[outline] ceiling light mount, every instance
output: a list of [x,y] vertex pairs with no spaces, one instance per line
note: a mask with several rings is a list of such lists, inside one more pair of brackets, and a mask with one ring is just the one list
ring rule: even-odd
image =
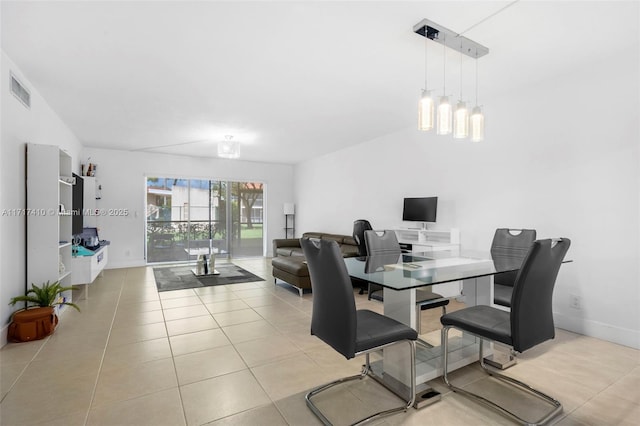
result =
[[442,44],[452,49],[475,59],[479,58],[489,53],[489,49],[472,40],[465,37],[445,27],[427,19],[424,19],[413,27],[414,32],[435,42]]

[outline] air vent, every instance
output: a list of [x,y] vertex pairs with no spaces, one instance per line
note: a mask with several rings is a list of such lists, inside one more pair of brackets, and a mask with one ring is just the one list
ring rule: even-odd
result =
[[16,98],[26,107],[30,110],[30,93],[19,81],[11,72],[11,91]]

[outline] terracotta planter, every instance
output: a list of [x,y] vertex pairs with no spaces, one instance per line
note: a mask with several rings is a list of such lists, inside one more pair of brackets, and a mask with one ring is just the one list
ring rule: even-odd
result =
[[7,339],[10,341],[15,342],[23,342],[41,339],[48,336],[53,333],[58,322],[58,318],[53,307],[40,307],[36,308],[32,308],[14,313],[12,318],[12,322],[9,326]]

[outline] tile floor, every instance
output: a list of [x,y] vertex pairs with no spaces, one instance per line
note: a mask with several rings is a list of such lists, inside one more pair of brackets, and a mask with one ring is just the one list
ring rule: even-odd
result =
[[[78,300],[82,313],[69,309],[62,314],[57,333],[42,341],[6,345],[0,352],[0,425],[24,425],[313,425],[320,424],[304,404],[304,393],[311,388],[336,378],[357,373],[363,359],[346,360],[309,333],[312,295],[300,298],[295,290],[273,284],[268,259],[235,260],[237,264],[266,279],[262,282],[157,293],[151,268],[110,269],[90,287],[89,299]],[[556,339],[519,356],[519,364],[507,372],[557,397],[564,405],[564,414],[556,420],[559,425],[635,425],[640,423],[640,351],[560,330]],[[374,424],[492,425],[509,424],[507,420],[459,395],[446,391],[439,379],[431,384],[443,393],[442,401],[428,407],[387,418]],[[346,424],[378,408],[398,404],[398,400],[370,380],[352,383],[316,400],[336,424]],[[526,413],[536,411],[536,404],[517,399],[484,376],[475,364],[453,374],[455,383],[487,391]],[[358,307],[380,311],[382,305],[356,293]],[[438,328],[435,309],[423,317],[423,330]]]

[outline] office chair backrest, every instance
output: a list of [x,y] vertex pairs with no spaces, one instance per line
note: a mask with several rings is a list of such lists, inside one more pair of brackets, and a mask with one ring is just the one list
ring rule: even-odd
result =
[[517,275],[511,301],[511,331],[514,350],[521,352],[547,340],[554,338],[555,334],[552,307],[553,290],[559,269],[571,242],[568,238],[561,238],[554,243],[551,239],[534,241]]
[[319,338],[349,359],[353,358],[355,354],[356,330],[356,310],[352,284],[337,242],[329,240],[312,241],[307,238],[301,238],[301,245],[308,265],[313,295],[313,305],[311,325],[311,333]]
[[353,237],[356,242],[358,246],[358,256],[367,256],[366,244],[364,237],[364,232],[368,230],[372,230],[372,226],[368,220],[359,219],[361,220],[354,221],[353,227]]
[[[532,229],[525,229],[517,230],[505,228],[498,228],[495,232],[491,248],[491,254],[494,261],[498,267],[502,264],[510,265],[514,263],[521,263],[528,253],[532,243],[536,240],[536,230]],[[494,275],[494,283],[507,286],[513,286],[517,275],[517,271],[512,271]]]
[[388,230],[383,231],[380,236],[377,231],[369,230],[365,232],[365,239],[368,255],[391,255],[395,254],[400,255],[402,252],[398,241],[394,231]]

